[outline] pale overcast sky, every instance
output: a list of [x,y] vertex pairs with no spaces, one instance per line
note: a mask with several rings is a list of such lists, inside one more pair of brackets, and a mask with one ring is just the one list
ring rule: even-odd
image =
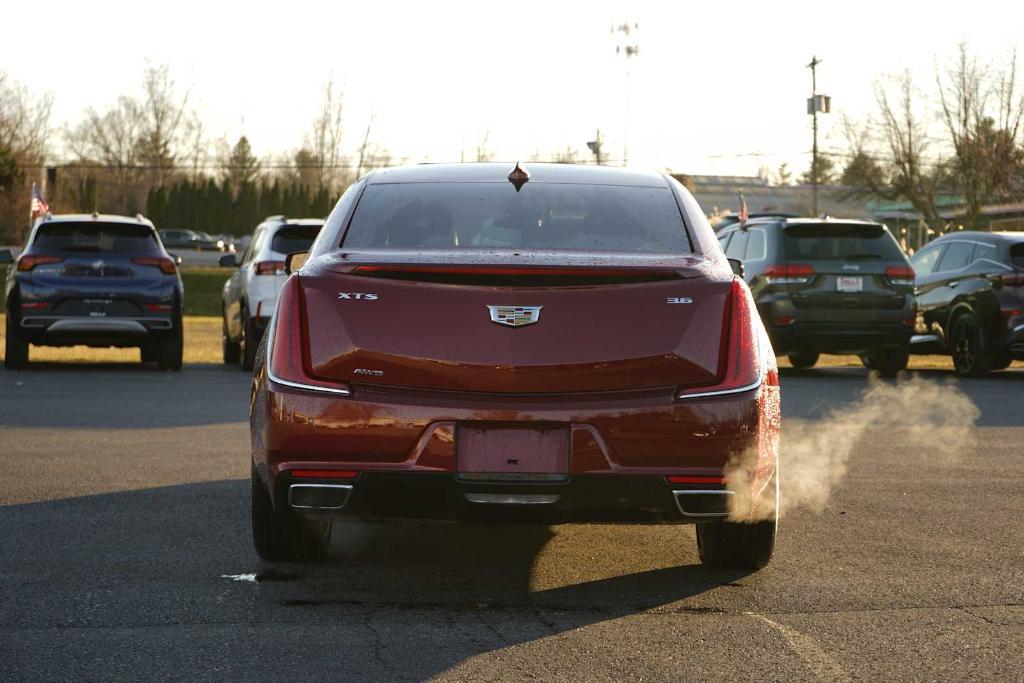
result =
[[51,90],[55,97],[55,124],[73,121],[88,104],[101,109],[122,93],[137,93],[145,63],[168,64],[177,83],[188,88],[212,135],[235,139],[243,130],[259,155],[291,151],[302,144],[329,74],[345,87],[349,152],[356,147],[371,107],[376,113],[373,138],[397,158],[456,161],[464,148],[468,154],[487,131],[497,159],[513,160],[574,146],[583,154],[596,128],[602,128],[611,157],[622,158],[625,80],[623,58],[616,55],[611,25],[638,21],[640,55],[631,61],[630,163],[684,172],[754,174],[760,164],[773,167],[786,160],[798,172],[807,166],[811,124],[804,110],[811,83],[806,64],[814,53],[820,56],[819,91],[833,96],[834,113],[823,121],[823,147],[840,147],[839,113],[862,117],[873,109],[873,82],[882,75],[911,68],[923,86],[933,85],[935,64],[952,59],[958,42],[965,39],[985,59],[1003,59],[1016,47],[1024,56],[1024,2],[874,2],[557,2],[306,2],[128,2],[55,0],[46,3],[8,2],[2,12],[6,29],[0,48],[0,68],[37,91]]

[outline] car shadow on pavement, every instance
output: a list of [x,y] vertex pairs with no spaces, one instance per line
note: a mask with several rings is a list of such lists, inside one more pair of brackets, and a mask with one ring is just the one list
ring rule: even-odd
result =
[[[560,634],[589,625],[660,608],[678,612],[716,612],[714,600],[687,601],[714,588],[742,580],[745,572],[710,572],[698,566],[692,532],[681,527],[486,525],[386,521],[336,525],[327,561],[316,563],[268,563],[258,560],[249,542],[248,481],[225,480],[0,507],[0,577],[0,637],[10,673],[43,677],[74,675],[77,665],[89,660],[92,678],[125,670],[142,679],[162,673],[161,657],[170,659],[175,677],[210,677],[213,659],[220,675],[267,674],[260,659],[271,642],[277,666],[315,652],[323,661],[346,662],[347,678],[425,678],[440,674],[476,656]],[[228,627],[222,639],[187,635]],[[274,643],[277,628],[289,636]]]

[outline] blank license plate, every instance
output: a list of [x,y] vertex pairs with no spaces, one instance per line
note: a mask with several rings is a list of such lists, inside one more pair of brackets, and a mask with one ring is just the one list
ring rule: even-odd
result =
[[858,276],[852,277],[848,276],[838,277],[837,286],[838,292],[859,292],[863,291],[863,278]]
[[532,473],[563,474],[568,473],[569,431],[567,427],[515,428],[488,428],[466,427],[461,425],[457,428],[456,445],[458,471],[466,473]]

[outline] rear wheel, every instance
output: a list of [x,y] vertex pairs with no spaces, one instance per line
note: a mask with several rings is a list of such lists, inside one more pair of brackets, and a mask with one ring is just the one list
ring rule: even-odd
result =
[[23,369],[28,366],[29,343],[19,335],[16,324],[9,313],[6,318],[6,339],[5,368],[14,370]]
[[909,350],[904,348],[888,348],[869,351],[860,358],[865,368],[878,372],[882,377],[891,378],[906,369],[909,362]]
[[772,558],[778,525],[779,491],[779,480],[777,472],[768,491],[773,490],[775,499],[770,519],[749,523],[723,521],[700,523],[696,524],[696,536],[698,551],[702,564],[706,567],[716,569],[760,569],[767,565]]
[[226,316],[222,311],[222,346],[223,362],[226,364],[236,364],[240,362],[240,344],[237,342],[232,342],[229,336]]
[[968,312],[961,315],[954,320],[951,330],[949,346],[956,373],[961,376],[982,377],[988,374],[993,366],[994,360],[990,351],[987,337],[980,321],[973,313]]
[[252,465],[251,470],[251,523],[254,547],[261,558],[273,561],[306,560],[322,559],[325,555],[333,524],[328,521],[305,520],[294,513],[285,506],[275,509],[267,488]]
[[249,317],[247,312],[244,308],[242,311],[242,337],[240,347],[241,365],[241,369],[245,371],[251,371],[254,367],[257,349],[259,342],[254,320]]
[[159,369],[177,371],[181,369],[183,357],[183,340],[182,321],[180,316],[174,320],[172,331],[158,344],[156,361]]
[[813,367],[817,362],[819,358],[819,353],[815,352],[796,352],[788,355],[788,358],[793,367],[799,369],[805,369]]

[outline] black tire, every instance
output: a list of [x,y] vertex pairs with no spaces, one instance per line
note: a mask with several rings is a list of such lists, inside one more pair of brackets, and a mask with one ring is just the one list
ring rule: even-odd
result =
[[882,378],[893,378],[906,369],[909,362],[909,349],[901,348],[885,348],[871,351],[860,356],[863,365],[867,369],[878,372]]
[[229,336],[226,318],[226,314],[222,310],[222,352],[224,364],[236,364],[240,362],[240,344],[237,342],[232,342]]
[[797,369],[807,369],[812,367],[817,363],[820,354],[816,352],[795,352],[788,355],[788,358],[792,366]]
[[6,368],[12,370],[19,370],[27,368],[29,364],[29,342],[20,336],[11,315],[9,313],[6,318],[6,347],[4,363]]
[[778,506],[779,500],[778,477],[777,474],[770,486],[774,486],[775,508],[770,519],[752,523],[720,521],[696,524],[696,537],[699,556],[704,567],[714,569],[743,570],[760,569],[769,563],[773,554],[778,524]]
[[173,321],[173,329],[159,344],[157,348],[157,356],[156,361],[159,369],[164,370],[178,371],[182,369],[183,351],[183,340],[182,319],[179,317]]
[[325,558],[333,523],[326,521],[304,520],[284,506],[276,510],[264,483],[252,465],[251,470],[251,523],[254,548],[261,558],[272,561],[318,560]]
[[158,348],[156,344],[152,343],[146,343],[141,346],[140,349],[141,362],[146,363],[153,363],[158,361]]
[[242,338],[240,344],[241,370],[252,372],[255,362],[256,354],[259,344],[259,340],[254,321],[248,315],[247,311],[243,307],[242,314]]
[[955,318],[950,331],[949,347],[956,374],[961,376],[972,377],[984,377],[993,369],[994,360],[985,331],[979,319],[973,313],[967,312]]

